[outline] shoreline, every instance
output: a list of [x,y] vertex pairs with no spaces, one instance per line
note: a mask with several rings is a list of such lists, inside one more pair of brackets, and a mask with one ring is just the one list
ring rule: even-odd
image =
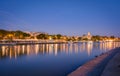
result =
[[0,45],[21,45],[34,44],[58,44],[69,43],[67,42],[44,42],[36,43],[32,42],[34,43],[30,42],[32,43],[0,43]]
[[120,76],[120,52],[116,54],[109,62],[102,73],[101,76]]
[[[57,44],[70,43],[90,43],[91,44],[95,42],[100,43],[102,42],[100,41],[71,41],[73,42],[69,41],[0,41],[0,45],[20,45],[33,44]],[[112,42],[110,41],[101,41],[104,42]],[[112,41],[115,42],[120,42],[120,41]]]
[[100,56],[97,57],[87,62],[81,66],[79,67],[74,71],[67,75],[70,76],[101,76],[102,73],[105,67],[112,58],[119,52],[120,48],[116,48],[112,50],[110,50],[110,51],[100,55]]

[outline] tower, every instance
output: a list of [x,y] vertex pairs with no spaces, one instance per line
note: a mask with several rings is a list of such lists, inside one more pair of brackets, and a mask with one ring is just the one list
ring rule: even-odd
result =
[[88,40],[91,40],[92,35],[90,34],[92,33],[88,32],[87,35]]

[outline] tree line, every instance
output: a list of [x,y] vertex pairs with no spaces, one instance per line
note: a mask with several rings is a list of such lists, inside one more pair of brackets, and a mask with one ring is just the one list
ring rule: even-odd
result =
[[[36,38],[37,39],[46,40],[50,39],[48,40],[58,40],[73,41],[89,41],[90,40],[95,41],[106,40],[110,39],[108,40],[112,39],[110,40],[114,40],[117,38],[114,36],[108,36],[110,37],[106,36],[102,36],[96,35],[91,37],[91,39],[85,38],[84,38],[81,36],[69,36],[58,34],[51,35],[46,33],[41,33],[35,36],[31,36],[31,34],[29,33],[24,32],[19,30],[15,31],[10,31],[1,29],[0,32],[0,40],[5,39],[11,39],[9,40],[16,39],[35,39]],[[118,38],[119,39],[120,41],[120,38]]]

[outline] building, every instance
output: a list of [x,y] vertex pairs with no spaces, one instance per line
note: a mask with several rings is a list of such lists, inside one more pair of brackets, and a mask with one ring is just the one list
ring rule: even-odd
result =
[[84,39],[91,40],[92,36],[90,32],[88,32],[88,33],[82,36],[83,41]]

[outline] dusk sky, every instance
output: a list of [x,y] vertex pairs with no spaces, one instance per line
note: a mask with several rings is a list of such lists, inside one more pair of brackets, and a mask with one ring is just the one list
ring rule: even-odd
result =
[[120,38],[120,0],[0,0],[0,29],[15,30],[31,31],[46,32],[51,34],[55,34],[59,33],[65,35],[80,35],[80,36],[87,33],[87,32],[91,32],[94,35],[108,35],[106,36],[112,35],[119,36]]

